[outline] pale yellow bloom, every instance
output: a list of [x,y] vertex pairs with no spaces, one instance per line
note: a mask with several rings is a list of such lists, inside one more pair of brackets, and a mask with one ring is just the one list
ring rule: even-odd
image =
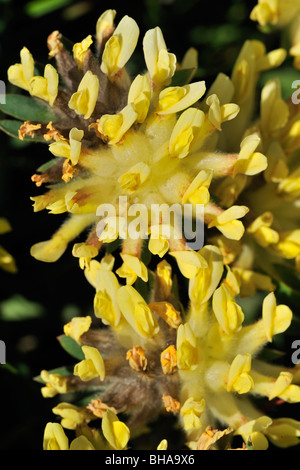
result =
[[82,144],[81,145],[81,141],[84,135],[84,131],[76,128],[72,128],[69,134],[69,142],[64,141],[60,142],[60,141],[50,144],[49,149],[52,154],[58,157],[64,157],[71,160],[72,164],[75,165],[78,163],[80,157]]
[[123,278],[125,278],[128,285],[132,285],[136,280],[139,276],[145,283],[148,279],[148,272],[147,268],[144,263],[135,256],[127,254],[120,254],[123,261],[123,265],[116,271],[116,274]]
[[115,413],[110,409],[108,409],[105,414],[102,420],[102,429],[104,436],[112,448],[116,450],[122,450],[126,449],[130,436],[130,432],[128,427],[124,423],[120,421]]
[[157,114],[164,115],[176,113],[181,111],[187,108],[195,103],[202,97],[205,92],[205,81],[201,81],[180,87],[169,87],[162,90],[159,95],[158,103],[157,107],[155,111]]
[[213,309],[215,315],[222,330],[228,335],[234,334],[241,329],[242,324],[244,320],[244,316],[243,312],[241,308],[234,300],[234,298],[226,285],[223,282],[220,287],[216,289],[213,295],[212,301]]
[[249,421],[245,424],[240,426],[235,433],[241,435],[245,441],[245,442],[249,442],[252,446],[254,450],[265,450],[269,447],[268,441],[265,435],[268,431],[268,430],[272,423],[272,419],[267,416],[260,416],[259,418]]
[[158,333],[159,327],[155,317],[141,295],[131,286],[122,286],[117,293],[117,302],[122,313],[131,327],[142,337],[150,339]]
[[233,176],[237,175],[239,173],[247,175],[254,175],[260,173],[266,169],[268,164],[266,156],[259,152],[255,151],[258,146],[260,142],[260,138],[257,134],[253,134],[246,137],[241,143],[241,149],[234,167]]
[[161,29],[157,26],[156,28],[148,30],[145,35],[143,41],[143,45],[145,60],[151,79],[156,85],[167,85],[175,72],[177,59],[175,55],[168,52]]
[[279,238],[278,242],[274,245],[272,245],[272,250],[284,258],[288,259],[292,259],[297,257],[300,253],[300,229],[294,229],[296,230],[282,231],[279,234]]
[[93,42],[92,36],[88,35],[84,40],[78,43],[74,44],[73,49],[73,56],[76,62],[79,69],[82,70],[84,65],[84,60],[86,56],[86,54],[89,49],[89,48]]
[[96,318],[101,318],[102,322],[109,325],[114,328],[118,326],[120,322],[121,318],[121,314],[120,309],[117,302],[117,293],[120,286],[119,285],[116,275],[108,270],[104,269],[98,271],[96,277],[94,285],[97,291],[94,300],[94,310]]
[[211,181],[213,177],[213,170],[201,170],[198,174],[194,179],[185,192],[182,198],[182,202],[184,203],[188,202],[195,205],[200,204],[207,205],[210,199],[209,188]]
[[255,21],[258,21],[260,25],[264,26],[268,24],[275,25],[282,27],[289,23],[293,19],[295,15],[300,9],[298,0],[258,0],[258,4],[254,7],[251,13],[250,18]]
[[69,429],[74,430],[83,423],[87,423],[93,419],[95,419],[92,414],[92,413],[88,411],[85,407],[79,407],[75,405],[65,402],[61,402],[52,409],[53,413],[62,417],[61,424],[65,429]]
[[59,374],[50,373],[46,370],[42,370],[40,375],[45,385],[41,390],[41,392],[44,398],[51,398],[58,394],[62,394],[66,393],[71,390],[68,386],[68,382],[67,377]]
[[182,113],[176,123],[172,132],[169,142],[169,152],[171,157],[177,157],[182,158],[186,157],[189,153],[193,142],[195,133],[200,129],[204,121],[204,114],[201,110],[194,108],[189,108]]
[[127,63],[135,49],[139,35],[139,29],[136,23],[133,19],[126,15],[122,19],[115,30],[113,35],[108,40],[106,43],[102,58],[101,69],[112,80],[116,75]]
[[89,330],[92,320],[90,316],[85,316],[87,317],[75,317],[68,323],[64,325],[64,333],[68,336],[72,338],[77,342],[80,343],[80,338],[83,334]]
[[96,35],[97,39],[101,45],[103,40],[111,35],[114,29],[114,21],[116,14],[116,10],[109,9],[105,11],[104,11],[97,21],[96,26]]
[[118,114],[111,115],[107,114],[103,115],[99,120],[97,126],[98,131],[105,141],[110,145],[118,144],[123,137],[126,133],[132,126],[138,118],[138,114],[133,103],[130,103],[122,109]]
[[30,81],[29,86],[29,90],[30,94],[48,102],[52,106],[53,105],[58,93],[59,76],[55,68],[50,64],[46,64],[44,71],[44,77],[37,76],[33,77]]
[[133,81],[130,87],[128,94],[128,104],[133,103],[134,109],[137,114],[136,122],[141,123],[146,119],[148,112],[150,104],[151,98],[151,86],[147,75],[137,75]]
[[275,296],[273,292],[266,296],[263,302],[262,314],[265,333],[269,342],[271,342],[274,335],[284,332],[289,327],[292,320],[293,315],[291,310],[288,306],[284,305],[277,305]]
[[217,227],[220,232],[225,236],[230,239],[235,240],[240,240],[243,235],[245,230],[242,222],[236,219],[244,217],[250,210],[245,206],[240,206],[234,205],[224,211],[220,215],[216,215],[210,223],[209,222],[208,228]]
[[177,262],[179,268],[184,277],[189,279],[193,279],[198,273],[202,268],[206,268],[207,264],[206,260],[202,257],[200,253],[192,250],[186,251],[177,251],[169,252],[169,254],[175,258]]
[[76,113],[83,116],[85,120],[90,118],[95,108],[98,96],[99,88],[99,81],[97,76],[90,71],[87,71],[79,84],[77,91],[72,95],[68,105],[70,109],[75,110]]
[[29,85],[31,80],[34,76],[34,61],[32,55],[26,47],[23,47],[20,53],[21,63],[10,66],[8,70],[8,79],[12,84],[28,91],[29,91]]
[[273,221],[273,215],[269,212],[265,212],[254,220],[247,229],[247,232],[253,235],[255,239],[261,246],[266,247],[279,241],[279,236],[278,232],[271,228]]
[[198,366],[199,358],[200,358],[199,353],[200,354],[197,344],[196,337],[189,323],[179,325],[177,332],[177,343],[176,347],[177,351],[177,360],[178,368],[182,370],[191,370]]
[[79,376],[82,381],[88,381],[98,377],[102,382],[105,377],[105,367],[103,359],[100,353],[96,348],[89,346],[82,346],[82,350],[86,358],[74,366],[74,375]]
[[165,439],[163,439],[159,444],[157,447],[157,450],[167,450],[168,448],[168,441]]
[[203,399],[199,401],[195,401],[193,397],[189,397],[181,407],[180,413],[183,419],[184,429],[188,431],[195,428],[197,429],[201,428],[202,424],[200,420],[202,414],[205,408],[205,400]]
[[118,181],[122,189],[129,194],[134,192],[138,190],[140,186],[144,184],[148,178],[150,174],[150,167],[146,164],[142,162],[139,162],[128,170],[128,171],[119,177]]
[[60,423],[53,423],[49,422],[46,426],[44,431],[43,444],[43,450],[69,450],[69,442],[67,437]]
[[227,391],[234,391],[240,394],[248,393],[253,387],[254,382],[250,374],[251,368],[251,355],[247,354],[243,355],[238,354],[235,358],[231,364],[228,376]]

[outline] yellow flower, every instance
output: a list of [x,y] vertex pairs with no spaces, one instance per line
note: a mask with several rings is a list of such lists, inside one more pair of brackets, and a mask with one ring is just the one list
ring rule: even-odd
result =
[[158,27],[149,30],[145,35],[143,41],[143,45],[145,60],[150,77],[154,84],[159,86],[161,85],[168,84],[175,72],[177,59],[175,55],[168,52],[161,29]]
[[43,446],[43,450],[69,450],[69,442],[67,437],[62,427],[59,423],[55,423],[49,422],[46,426],[44,432]]
[[21,63],[9,67],[8,72],[8,79],[12,84],[28,91],[29,91],[30,83],[31,80],[34,76],[34,61],[32,55],[26,47],[23,47],[20,53]]
[[[6,271],[13,273],[17,272],[17,267],[14,259],[1,245],[0,247],[0,267]],[[0,234],[4,234],[12,230],[11,226],[7,219],[3,218],[0,218]]]
[[89,381],[95,378],[99,377],[100,380],[103,381],[105,377],[105,367],[103,359],[100,353],[96,348],[89,346],[82,346],[82,350],[86,358],[74,366],[74,375],[79,376],[82,381]]
[[238,206],[234,205],[222,212],[220,215],[216,215],[210,223],[209,222],[208,228],[217,227],[220,232],[225,236],[230,239],[236,240],[240,240],[243,235],[245,230],[242,222],[236,219],[244,217],[249,211],[248,207],[244,206]]
[[140,335],[145,338],[151,338],[157,334],[159,330],[159,327],[155,317],[141,295],[133,287],[128,285],[120,288],[117,293],[117,301],[120,309],[123,315],[131,327]]
[[177,361],[179,369],[192,369],[196,367],[198,363],[200,353],[197,344],[196,338],[189,324],[185,323],[186,324],[182,324],[178,327],[177,338],[177,347],[176,345],[177,353]]
[[201,428],[202,424],[201,423],[200,418],[205,408],[205,400],[203,399],[200,401],[195,401],[191,396],[183,405],[181,408],[180,413],[183,418],[184,426],[185,430],[187,431],[194,428]]
[[250,374],[251,366],[251,356],[248,354],[244,355],[237,355],[232,363],[230,367],[228,378],[227,391],[231,391],[233,390],[239,393],[239,394],[243,394],[249,392],[253,387],[253,380]]
[[212,301],[213,309],[215,315],[222,330],[228,335],[233,334],[240,330],[241,327],[244,320],[244,315],[240,306],[235,302],[233,297],[228,288],[224,283],[218,288],[216,289],[213,295]]
[[40,375],[42,380],[46,384],[41,390],[43,397],[47,398],[51,398],[58,394],[63,394],[68,392],[72,390],[72,387],[69,387],[68,382],[68,378],[65,376],[59,374],[51,373],[45,370],[42,370]]
[[40,98],[45,101],[49,102],[51,107],[54,103],[58,93],[58,89],[59,77],[57,72],[55,68],[50,64],[46,64],[44,71],[44,77],[36,76],[32,77],[29,83],[29,91],[31,95]]
[[131,56],[136,46],[139,35],[139,29],[135,21],[131,18],[127,16],[124,16],[118,25],[113,34],[106,43],[102,58],[101,69],[112,80],[118,72],[124,67]]
[[87,423],[93,419],[93,415],[85,408],[78,407],[78,406],[63,402],[62,402],[55,406],[52,410],[54,414],[61,416],[62,420],[61,419],[61,424],[63,428],[68,429],[75,430],[77,426],[81,425],[83,423]]
[[83,334],[89,330],[92,320],[93,319],[89,316],[85,316],[87,317],[75,317],[68,323],[64,325],[64,333],[68,336],[72,338],[77,342],[80,343],[80,338]]
[[74,44],[73,49],[73,55],[79,69],[82,70],[84,65],[84,60],[87,52],[89,48],[93,42],[92,37],[91,35],[88,35],[84,40],[79,43]]
[[97,76],[90,71],[87,71],[79,84],[77,92],[72,95],[68,104],[70,109],[75,110],[76,113],[84,116],[84,120],[90,118],[95,108],[98,96],[99,85],[99,81]]
[[275,296],[273,292],[272,292],[266,296],[263,302],[263,312],[262,312],[265,331],[268,341],[272,342],[272,337],[275,335],[283,332],[289,327],[292,320],[292,312],[288,306],[284,305],[277,305]]
[[107,440],[112,448],[116,450],[125,450],[130,436],[130,432],[128,427],[124,423],[120,421],[116,415],[112,410],[108,409],[105,414],[102,420],[102,429],[104,436]]

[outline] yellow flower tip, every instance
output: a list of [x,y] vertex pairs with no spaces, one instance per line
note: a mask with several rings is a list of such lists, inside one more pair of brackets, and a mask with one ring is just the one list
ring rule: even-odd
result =
[[234,391],[240,394],[247,393],[253,388],[254,384],[253,380],[250,374],[251,368],[251,355],[247,354],[243,355],[239,354],[235,358],[231,364],[228,376],[227,388],[227,392]]
[[235,240],[240,240],[244,234],[245,230],[244,226],[240,220],[235,220],[245,216],[249,212],[249,208],[245,206],[239,206],[235,205],[224,211],[220,215],[216,215],[211,222],[209,223],[208,228],[217,227],[220,232],[225,236],[230,239]]
[[59,374],[52,374],[45,370],[41,370],[40,376],[45,385],[41,390],[42,396],[45,398],[51,398],[59,394],[63,394],[68,392],[66,391],[70,391],[68,384],[68,378]]
[[174,345],[172,345],[168,347],[161,353],[160,359],[163,372],[166,375],[170,375],[177,371],[177,351]]
[[208,265],[206,260],[202,257],[200,253],[192,250],[185,251],[175,251],[168,253],[176,259],[179,268],[184,277],[191,279],[195,278],[195,277],[202,268],[207,268]]
[[121,286],[117,293],[117,300],[120,310],[127,321],[137,333],[146,338],[151,338],[157,334],[159,330],[159,326],[155,317],[141,295],[131,285]]
[[157,27],[147,31],[143,40],[143,47],[145,60],[150,77],[153,84],[159,86],[165,85],[169,83],[176,70],[177,59],[175,55],[168,52],[161,29]]
[[43,450],[69,450],[69,441],[67,437],[61,424],[49,422],[46,426],[44,431],[43,442]]
[[264,247],[271,245],[277,244],[279,241],[279,233],[271,228],[273,221],[273,214],[267,211],[262,214],[253,221],[248,227],[247,232],[253,235],[258,244]]
[[8,79],[10,83],[27,91],[29,91],[30,83],[31,80],[34,76],[34,61],[32,55],[26,47],[23,47],[20,53],[21,63],[10,66],[8,70]]
[[102,57],[101,70],[112,80],[116,77],[118,73],[126,64],[135,50],[139,35],[139,29],[137,24],[133,19],[126,15],[122,19],[115,30],[113,35],[107,40]]
[[157,107],[155,112],[160,115],[166,115],[176,113],[181,111],[189,107],[197,102],[204,94],[206,89],[204,80],[180,87],[170,87],[166,88],[160,92]]
[[130,431],[128,427],[124,423],[120,421],[114,412],[110,409],[108,409],[103,417],[102,422],[102,431],[105,438],[113,449],[118,450],[125,450],[127,446],[128,442],[130,438]]
[[128,285],[132,285],[139,276],[144,282],[148,282],[148,272],[147,268],[143,262],[137,257],[132,255],[126,254],[120,254],[123,260],[123,264],[116,272],[120,277],[125,278]]
[[133,81],[130,87],[128,94],[128,104],[133,104],[134,110],[137,114],[136,122],[140,123],[144,122],[147,116],[150,105],[151,97],[151,85],[149,79],[147,75],[137,75]]
[[243,174],[251,176],[259,173],[265,170],[268,166],[268,160],[266,156],[259,152],[255,151],[260,143],[260,139],[257,134],[247,136],[242,142],[241,145],[241,149],[233,169],[233,176],[236,176],[238,174]]
[[59,237],[54,237],[47,241],[37,243],[31,247],[30,252],[31,256],[39,261],[48,262],[52,263],[57,261],[63,254],[67,248],[67,243]]
[[159,444],[157,447],[157,450],[167,450],[168,448],[168,441],[165,439],[163,439]]
[[66,402],[61,402],[51,410],[52,412],[62,418],[61,425],[66,429],[74,430],[83,423],[87,423],[91,421],[91,419],[95,419],[94,417],[88,409],[84,407],[80,407]]
[[116,10],[109,9],[105,11],[104,11],[97,21],[96,26],[96,37],[99,43],[102,44],[105,40],[111,36],[114,30],[114,21],[116,14]]
[[225,334],[230,335],[234,334],[241,329],[244,319],[244,315],[241,308],[234,300],[234,298],[226,285],[223,282],[220,287],[216,289],[213,295],[212,302],[213,310],[221,329]]
[[82,346],[82,350],[86,358],[74,366],[74,375],[79,376],[82,381],[89,381],[95,378],[99,377],[100,380],[103,381],[105,377],[105,367],[103,359],[100,353],[96,348],[89,346]]
[[277,306],[275,297],[274,292],[272,292],[266,296],[263,302],[262,313],[263,322],[266,336],[267,340],[271,342],[274,335],[282,333],[288,329],[290,325],[292,320],[293,314],[291,310],[288,306],[284,305],[279,305]]
[[177,343],[176,347],[177,351],[177,364],[179,369],[184,370],[192,370],[196,368],[199,362],[200,356],[200,352],[197,343],[196,337],[191,327],[188,323],[179,325],[177,332]]
[[86,436],[82,435],[80,436],[79,436],[72,441],[70,445],[70,451],[75,450],[95,450],[95,448],[91,442],[90,442]]
[[158,263],[156,269],[157,291],[160,295],[160,299],[161,298],[167,299],[171,293],[173,283],[172,278],[172,268],[170,264],[165,260],[162,260],[162,261]]
[[128,170],[128,171],[119,177],[118,181],[120,185],[124,192],[126,192],[130,194],[138,190],[147,180],[150,174],[150,167],[146,164],[142,162],[139,162]]
[[134,345],[132,349],[128,350],[126,354],[126,358],[129,362],[130,367],[134,370],[138,372],[142,372],[146,370],[148,362],[145,354],[145,350],[140,346],[136,346]]
[[87,317],[74,317],[71,321],[64,325],[64,334],[72,338],[77,342],[80,343],[80,337],[89,330],[92,320],[90,316],[85,316]]
[[169,153],[171,157],[185,158],[188,154],[192,145],[195,136],[200,129],[203,124],[204,120],[204,114],[201,110],[194,108],[189,108],[183,112],[177,121],[172,132],[169,143]]
[[89,119],[94,111],[97,102],[99,90],[99,81],[97,76],[90,71],[87,71],[79,84],[78,89],[71,97],[68,104],[69,108],[73,110],[78,114],[83,116],[85,119]]
[[213,176],[213,170],[201,170],[198,174],[194,179],[185,192],[182,198],[182,202],[184,203],[188,202],[195,205],[198,204],[208,205],[210,198],[209,189]]
[[205,408],[205,400],[203,399],[199,401],[195,401],[193,397],[189,397],[185,402],[181,408],[180,413],[183,419],[184,429],[187,431],[194,429],[200,429],[202,426],[200,419],[203,412]]
[[219,98],[216,94],[212,94],[207,98],[206,103],[209,107],[208,118],[211,123],[217,130],[221,130],[221,124],[227,121],[234,119],[240,111],[240,107],[234,103],[230,103],[221,105]]
[[92,36],[88,35],[84,40],[78,43],[74,44],[73,49],[73,55],[74,59],[76,62],[79,69],[80,70],[82,70],[84,65],[84,60],[88,50],[93,42]]
[[182,321],[181,317],[181,313],[175,309],[173,305],[167,302],[151,302],[148,306],[153,312],[162,318],[167,324],[173,328],[178,328]]
[[135,110],[135,105],[132,103],[130,103],[126,106],[117,114],[112,115],[108,114],[102,115],[100,119],[96,123],[92,125],[96,128],[96,131],[103,141],[108,143],[110,145],[120,145],[120,142],[136,121],[138,117],[138,114]]

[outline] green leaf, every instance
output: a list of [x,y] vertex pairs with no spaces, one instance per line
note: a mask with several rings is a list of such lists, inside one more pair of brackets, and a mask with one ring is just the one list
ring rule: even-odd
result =
[[0,316],[1,320],[8,321],[21,321],[39,318],[44,315],[44,307],[40,304],[36,302],[31,301],[25,298],[21,295],[16,294],[10,298],[0,303]]
[[41,17],[50,13],[56,10],[66,6],[73,2],[71,1],[73,0],[32,0],[26,4],[25,9],[26,13],[30,16],[36,18]]
[[[22,121],[10,120],[0,120],[0,130],[1,130],[10,136],[14,138],[19,139],[18,132],[20,128],[23,123]],[[33,137],[25,136],[24,140],[26,141],[44,143],[48,143],[41,137],[33,136],[35,137]]]
[[0,103],[0,110],[4,113],[9,115],[19,120],[26,121],[36,121],[44,123],[55,122],[57,119],[57,117],[47,104],[37,100],[31,97],[22,95],[14,94],[6,94],[6,103]]
[[58,337],[59,341],[64,350],[73,357],[79,360],[83,360],[85,358],[80,345],[72,338],[68,336],[64,335],[62,335]]

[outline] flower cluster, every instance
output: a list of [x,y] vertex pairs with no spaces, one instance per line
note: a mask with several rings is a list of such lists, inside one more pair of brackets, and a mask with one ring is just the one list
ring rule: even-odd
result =
[[[19,139],[29,136],[42,138],[49,146],[53,159],[31,178],[39,186],[47,183],[48,191],[33,198],[35,212],[46,209],[52,214],[68,213],[69,217],[50,240],[39,242],[31,248],[31,255],[41,261],[54,262],[62,256],[70,243],[88,229],[87,239],[73,245],[73,252],[87,280],[95,290],[93,319],[89,316],[76,317],[65,326],[61,341],[76,351],[78,361],[72,370],[62,373],[43,370],[40,377],[43,397],[84,393],[90,397],[85,405],[62,401],[52,410],[62,421],[46,424],[44,449],[126,449],[130,439],[163,413],[175,414],[185,434],[185,445],[191,449],[215,448],[221,436],[239,436],[254,449],[268,449],[269,442],[283,448],[299,444],[300,422],[290,418],[274,418],[255,404],[256,396],[275,404],[280,401],[295,403],[300,402],[300,368],[268,363],[263,356],[264,347],[291,325],[293,314],[288,305],[278,305],[276,289],[282,278],[282,269],[300,270],[300,240],[299,219],[300,175],[297,159],[300,143],[300,109],[282,97],[278,78],[270,79],[261,90],[259,114],[256,107],[257,87],[260,73],[280,66],[287,57],[284,48],[270,51],[258,40],[245,41],[230,76],[220,73],[207,91],[204,81],[192,81],[197,67],[197,51],[189,49],[180,63],[169,50],[159,27],[147,31],[142,40],[146,70],[132,79],[126,68],[138,42],[139,30],[135,20],[125,15],[115,28],[115,10],[107,10],[98,19],[95,36],[90,35],[67,50],[62,35],[56,30],[48,37],[49,59],[56,58],[56,67],[47,63],[42,76],[35,75],[34,58],[25,46],[21,51],[21,61],[8,69],[8,77],[11,83],[29,92],[33,99],[43,101],[52,112],[53,120],[48,122],[25,121],[19,130]],[[193,251],[184,237],[176,237],[174,224],[162,213],[154,225],[147,218],[140,217],[141,235],[136,239],[124,234],[123,221],[132,218],[132,205],[143,204],[148,213],[154,205],[183,205],[203,205],[204,247]],[[299,12],[299,1],[291,2],[262,0],[251,13],[251,18],[266,23],[285,25]],[[253,297],[258,290],[264,296],[260,317],[249,322],[240,299]],[[105,218],[97,209],[104,203],[115,207],[114,215]],[[178,285],[186,286],[188,301],[182,302]],[[70,444],[65,430],[76,430],[76,438]],[[114,252],[112,242],[121,239],[120,251]],[[154,443],[158,449],[167,449],[168,442]],[[126,204],[120,206],[119,199],[126,195]],[[296,44],[291,53],[297,57]]]

